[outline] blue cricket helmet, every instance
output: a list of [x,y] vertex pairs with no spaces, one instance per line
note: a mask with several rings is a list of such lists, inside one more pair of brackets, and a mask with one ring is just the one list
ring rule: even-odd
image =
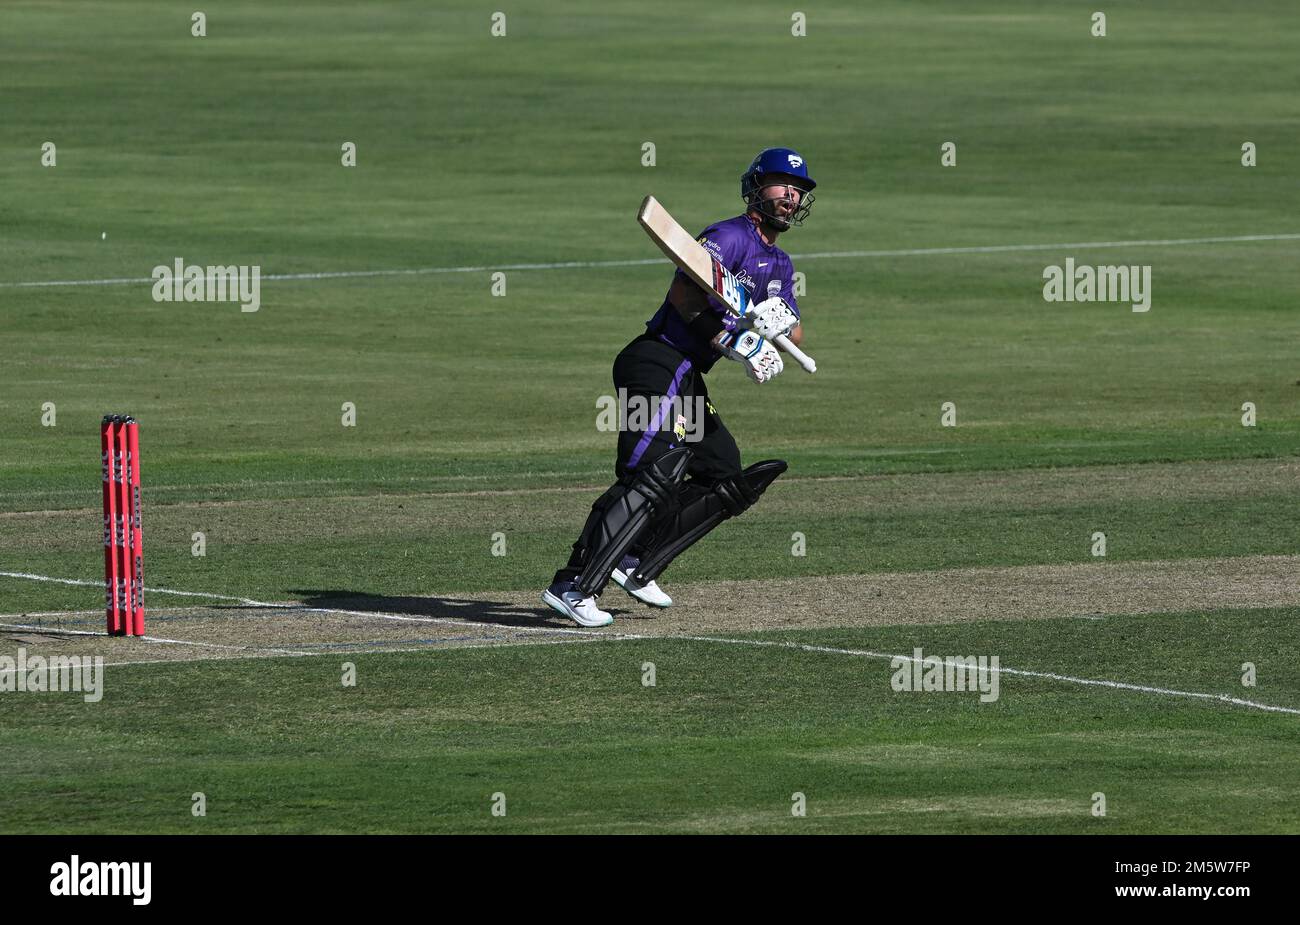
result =
[[[741,194],[744,201],[783,231],[793,225],[800,225],[810,212],[814,197],[811,192],[817,185],[809,174],[805,158],[793,149],[778,147],[765,149],[757,155],[746,172],[741,176]],[[802,190],[804,194],[798,208],[788,219],[778,216],[758,200],[758,194],[765,184],[761,178],[772,175],[783,175],[794,180],[792,184]]]

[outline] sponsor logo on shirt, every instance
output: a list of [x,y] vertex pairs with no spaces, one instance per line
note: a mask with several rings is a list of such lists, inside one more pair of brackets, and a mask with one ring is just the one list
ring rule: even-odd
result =
[[699,243],[716,256],[720,258],[721,256],[721,250],[720,245],[704,236],[702,236],[696,240]]

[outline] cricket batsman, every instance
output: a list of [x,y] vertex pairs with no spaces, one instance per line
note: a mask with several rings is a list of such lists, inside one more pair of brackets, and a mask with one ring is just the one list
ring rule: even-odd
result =
[[[793,292],[793,264],[776,242],[781,233],[803,223],[811,210],[815,185],[803,156],[786,147],[762,150],[742,176],[739,187],[746,207],[744,214],[710,225],[697,239],[748,288],[752,305],[744,317],[735,317],[679,269],[661,306],[640,334],[618,354],[612,370],[617,394],[639,398],[658,410],[640,428],[621,427],[618,440],[615,484],[596,500],[570,556],[541,597],[544,603],[585,627],[605,626],[614,619],[596,603],[611,576],[631,597],[651,607],[669,607],[673,601],[655,582],[672,561],[723,521],[746,511],[788,466],[783,460],[762,461],[742,469],[739,448],[709,400],[704,376],[722,356],[736,362],[755,383],[765,383],[782,372],[783,362],[772,340],[785,333],[797,347],[803,341],[799,312]],[[690,441],[677,407],[706,409]]]

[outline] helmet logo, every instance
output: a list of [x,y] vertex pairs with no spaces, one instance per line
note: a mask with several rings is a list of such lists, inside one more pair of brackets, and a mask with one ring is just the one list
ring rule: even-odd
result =
[[788,154],[787,158],[791,166],[798,169],[803,163],[802,157],[794,154]]

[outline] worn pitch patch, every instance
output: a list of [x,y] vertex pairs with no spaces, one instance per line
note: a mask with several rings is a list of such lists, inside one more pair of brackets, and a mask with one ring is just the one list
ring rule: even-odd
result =
[[639,633],[709,632],[774,629],[939,624],[991,620],[1057,618],[1165,612],[1201,612],[1219,609],[1300,606],[1300,556],[1249,556],[1245,557],[956,569],[937,571],[798,578],[767,581],[731,581],[664,588],[674,597],[674,607],[655,615],[627,599],[627,605],[607,606],[616,617],[614,628],[626,623],[625,617],[655,617],[633,620]]
[[615,638],[621,633],[642,636],[710,635],[761,630],[959,623],[979,620],[1040,619],[1300,605],[1300,556],[1253,556],[1228,558],[957,569],[940,571],[697,583],[669,587],[676,604],[665,611],[643,607],[611,583],[600,603],[617,617],[611,628],[592,630],[580,629],[539,603],[534,592],[463,593],[445,596],[340,595],[259,607],[238,604],[156,609],[151,613],[148,638],[105,638],[99,616],[41,617],[31,622],[7,616],[3,629],[11,645],[31,641],[37,633],[43,648],[104,655],[111,660],[200,659],[510,645]]

